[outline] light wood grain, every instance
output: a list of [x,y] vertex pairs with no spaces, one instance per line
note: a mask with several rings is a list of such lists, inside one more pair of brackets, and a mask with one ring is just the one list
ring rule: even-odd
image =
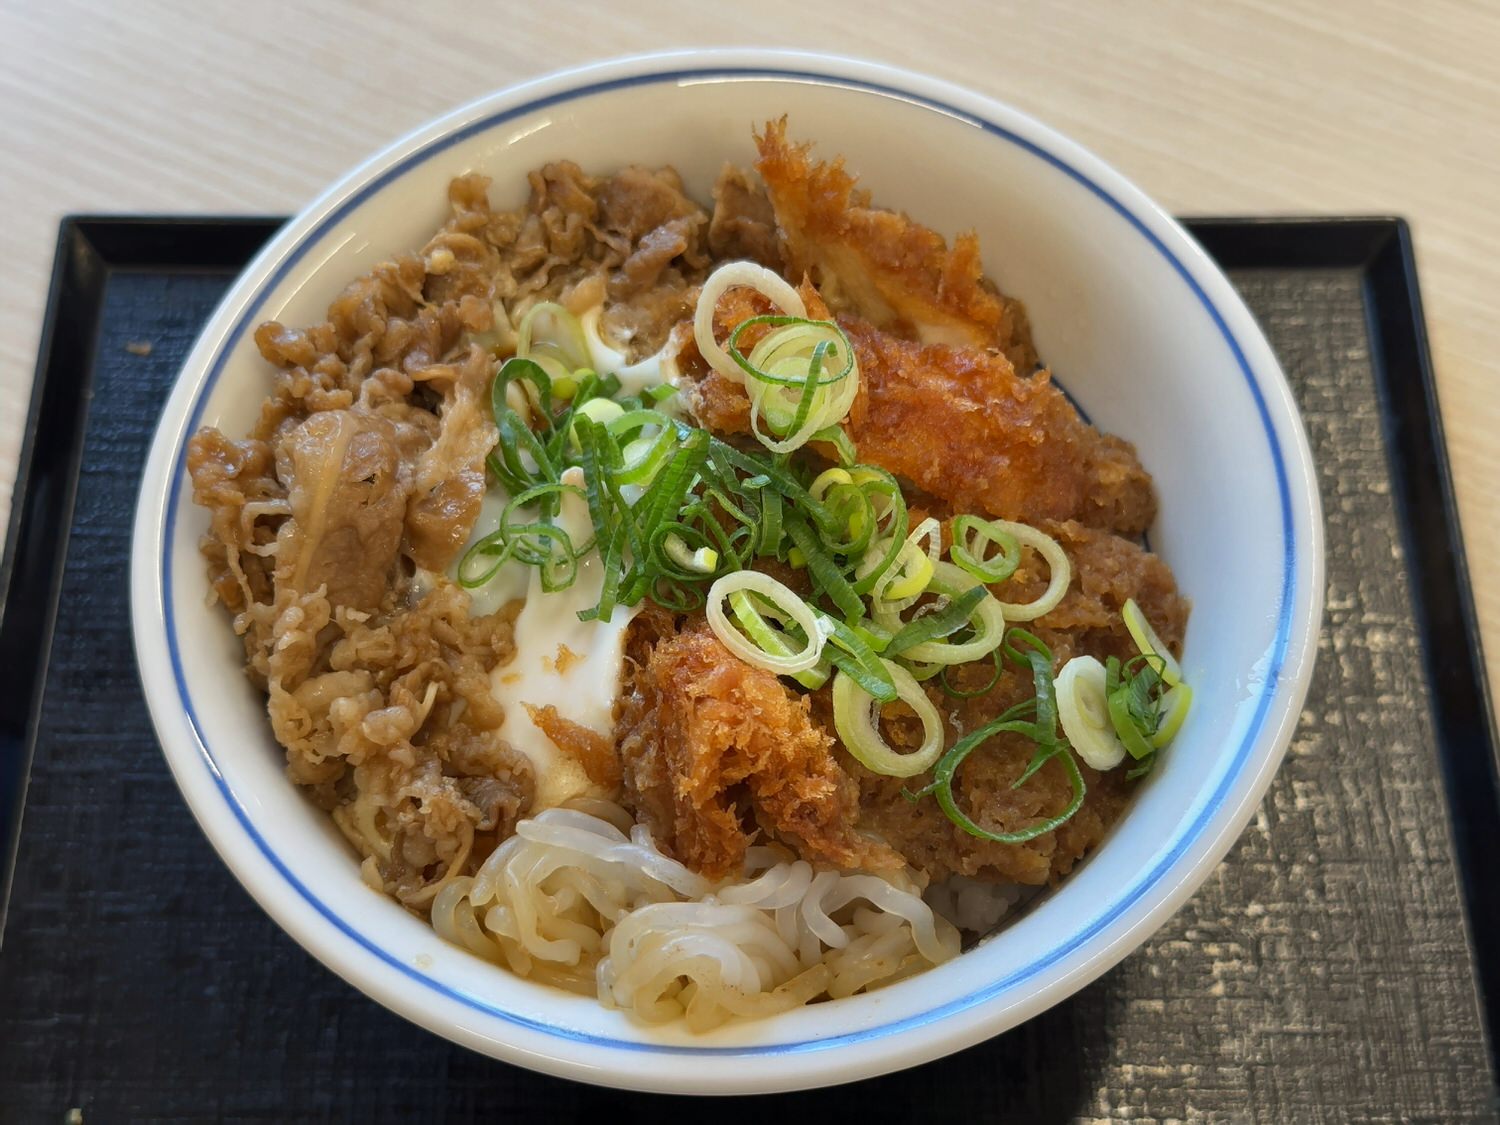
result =
[[1049,4],[788,2],[727,6],[645,0],[596,8],[482,3],[327,2],[319,5],[3,0],[0,4],[0,207],[0,482],[0,504],[9,500],[58,219],[67,212],[289,212],[373,149],[455,104],[540,73],[613,55],[682,46],[757,44],[835,50],[944,76],[1028,110],[1097,151],[1169,208],[1180,213],[1396,213],[1413,222],[1447,428],[1484,634],[1492,652],[1500,648],[1500,337],[1500,6],[1451,0],[1305,3],[1280,0],[1133,3],[1075,0]]

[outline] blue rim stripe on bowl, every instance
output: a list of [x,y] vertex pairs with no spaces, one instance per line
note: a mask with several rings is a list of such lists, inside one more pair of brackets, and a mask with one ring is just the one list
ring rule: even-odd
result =
[[767,78],[846,88],[895,98],[948,115],[1025,150],[1070,177],[1124,218],[1172,266],[1206,310],[1230,350],[1251,391],[1275,466],[1283,529],[1283,578],[1276,634],[1254,713],[1241,743],[1215,789],[1195,818],[1149,871],[1066,943],[977,991],[927,1012],[838,1037],[764,1046],[698,1047],[638,1043],[558,1028],[511,1012],[424,974],[366,937],[335,913],[295,876],[251,821],[248,811],[231,791],[203,732],[184,677],[173,613],[171,551],[185,465],[181,444],[175,452],[161,547],[165,630],[179,696],[206,765],[234,816],[275,870],[324,918],[361,947],[414,980],[485,1015],[564,1040],[624,1050],[693,1055],[774,1055],[830,1049],[911,1030],[982,1003],[1042,972],[1110,926],[1160,880],[1212,820],[1244,768],[1275,695],[1289,647],[1295,588],[1295,534],[1290,485],[1279,440],[1264,394],[1239,343],[1221,313],[1186,266],[1148,226],[1102,186],[1054,154],[1009,129],[960,108],[891,85],[797,69],[725,66],[674,70],[606,80],[542,97],[479,119],[412,152],[355,193],[304,236],[260,288],[219,349],[217,358],[194,402],[182,440],[198,429],[207,399],[234,348],[255,321],[266,298],[321,236],[373,194],[414,166],[475,134],[536,110],[622,88],[723,78]]

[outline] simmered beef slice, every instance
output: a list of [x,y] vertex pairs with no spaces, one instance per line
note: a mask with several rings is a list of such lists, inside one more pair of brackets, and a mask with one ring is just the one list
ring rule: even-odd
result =
[[768,268],[780,270],[782,262],[774,213],[763,188],[753,182],[745,171],[726,163],[713,189],[714,207],[708,231],[709,249],[719,261],[752,260]]
[[305,594],[326,586],[329,604],[369,612],[380,607],[397,563],[406,513],[407,491],[400,478],[400,457],[393,426],[380,417],[353,411],[320,411],[286,433],[277,447],[277,475],[287,489],[292,517],[279,530],[275,579],[278,592]]
[[451,378],[443,379],[444,393],[436,439],[417,456],[412,473],[412,493],[406,516],[406,551],[417,565],[437,572],[446,568],[471,534],[487,487],[485,460],[499,436],[487,401],[494,361],[479,347],[473,347],[465,362],[453,366]]

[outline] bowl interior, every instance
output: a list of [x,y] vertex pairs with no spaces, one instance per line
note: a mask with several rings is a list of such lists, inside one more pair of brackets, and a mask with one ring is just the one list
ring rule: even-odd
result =
[[[156,667],[143,647],[143,675],[181,694],[197,746],[163,723],[163,741],[179,775],[216,772],[214,790],[184,783],[199,820],[229,823],[214,841],[267,905],[305,941],[347,951],[336,967],[422,1022],[458,1025],[469,1044],[499,1051],[520,1041],[537,1065],[568,1069],[556,1061],[597,1046],[630,1053],[632,1044],[747,1055],[872,1041],[893,1030],[914,1034],[945,1014],[953,1036],[1023,1018],[1095,974],[1123,952],[1122,937],[1189,876],[1183,864],[1280,750],[1263,737],[1266,716],[1287,705],[1278,693],[1277,662],[1287,640],[1290,496],[1285,447],[1232,333],[1198,284],[1206,268],[1158,216],[1131,214],[1137,203],[1084,156],[1019,117],[1000,121],[1009,131],[859,82],[706,74],[598,84],[494,101],[404,145],[406,155],[360,173],[370,182],[322,203],[288,235],[301,241],[252,273],[215,320],[170,404],[160,440],[170,475],[158,497],[144,496],[142,518],[161,526],[166,620],[136,625],[162,634],[174,668]],[[701,1036],[639,1026],[589,1000],[531,984],[445,944],[423,923],[364,886],[343,838],[288,782],[259,697],[240,675],[240,651],[220,610],[207,608],[197,541],[207,523],[177,471],[183,439],[202,423],[242,434],[267,391],[266,369],[249,335],[262,319],[310,324],[347,282],[393,252],[417,248],[444,218],[447,180],[470,169],[492,176],[491,200],[508,207],[525,199],[527,170],[564,157],[603,173],[629,162],[675,165],[702,201],[723,161],[751,161],[751,128],[786,112],[792,136],[816,141],[820,155],[842,154],[880,205],[903,209],[947,235],[977,229],[990,276],[1027,303],[1043,358],[1097,426],[1132,440],[1157,482],[1161,515],[1150,537],[1194,603],[1184,663],[1198,696],[1190,721],[1102,849],[1034,911],[959,960],[887,990]]]

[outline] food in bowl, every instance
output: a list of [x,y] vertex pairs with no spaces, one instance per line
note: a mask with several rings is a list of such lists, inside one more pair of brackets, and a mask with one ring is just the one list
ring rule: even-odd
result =
[[1176,659],[1189,608],[1168,567],[1139,541],[1156,512],[1151,480],[1128,443],[1093,429],[1040,366],[1023,307],[982,278],[976,239],[945,240],[905,216],[876,208],[839,162],[817,162],[774,121],[759,136],[755,170],[725,167],[707,208],[688,198],[671,168],[594,176],[565,161],[532,172],[530,202],[512,213],[491,208],[482,176],[453,180],[450,219],[425,247],[356,279],[310,329],[261,324],[255,340],[273,370],[271,391],[249,436],[202,429],[188,446],[195,500],[211,512],[203,547],[214,595],[230,612],[293,780],[330,814],[360,855],[366,881],[430,920],[442,936],[518,973],[596,996],[648,1023],[682,1018],[694,1030],[879,987],[952,958],[1037,888],[1063,879],[1101,840],[1191,705]]

